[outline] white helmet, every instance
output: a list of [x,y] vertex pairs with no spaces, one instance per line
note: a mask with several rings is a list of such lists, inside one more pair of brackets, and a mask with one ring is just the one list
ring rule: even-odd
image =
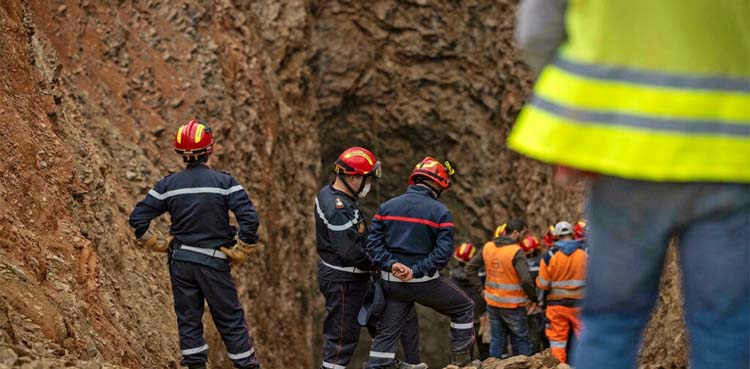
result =
[[572,225],[568,222],[564,221],[561,221],[556,224],[554,228],[553,235],[557,236],[570,235],[573,233],[573,229]]

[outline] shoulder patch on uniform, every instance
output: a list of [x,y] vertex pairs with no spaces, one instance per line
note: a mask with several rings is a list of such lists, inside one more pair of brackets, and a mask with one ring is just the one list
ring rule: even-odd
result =
[[341,198],[337,197],[335,200],[335,205],[336,209],[343,209],[345,206]]

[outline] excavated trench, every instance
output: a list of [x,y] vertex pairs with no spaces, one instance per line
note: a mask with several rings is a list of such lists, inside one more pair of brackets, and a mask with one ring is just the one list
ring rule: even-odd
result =
[[[312,203],[314,192],[329,179],[332,160],[345,147],[358,144],[371,148],[384,163],[384,177],[363,204],[370,215],[378,203],[403,191],[410,167],[427,154],[450,160],[458,170],[454,189],[443,198],[456,219],[457,241],[485,242],[494,227],[510,217],[524,216],[538,232],[554,220],[580,217],[582,189],[562,190],[551,184],[551,169],[506,150],[504,138],[532,85],[511,41],[516,1],[336,0],[248,0],[122,1],[0,1],[0,109],[4,130],[0,174],[0,367],[30,367],[41,360],[86,367],[102,362],[129,368],[175,368],[179,360],[174,315],[164,257],[136,247],[126,220],[130,210],[158,179],[182,166],[171,150],[173,129],[191,116],[209,120],[219,141],[211,165],[232,173],[247,189],[261,214],[261,253],[234,274],[260,356],[267,368],[317,367],[322,299],[317,289]],[[669,266],[656,318],[648,332],[643,360],[647,368],[684,368],[685,336],[682,327],[676,268]],[[420,321],[423,357],[435,367],[445,363],[447,322],[426,312]],[[216,330],[206,318],[212,368],[231,368]],[[154,226],[166,232],[169,220],[165,215]],[[364,332],[360,351],[368,349]]]

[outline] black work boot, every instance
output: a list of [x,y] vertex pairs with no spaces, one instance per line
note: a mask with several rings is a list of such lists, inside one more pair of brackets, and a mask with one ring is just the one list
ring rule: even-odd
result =
[[468,350],[464,352],[453,352],[451,355],[451,364],[459,367],[463,367],[471,364],[472,363],[472,359],[471,354]]

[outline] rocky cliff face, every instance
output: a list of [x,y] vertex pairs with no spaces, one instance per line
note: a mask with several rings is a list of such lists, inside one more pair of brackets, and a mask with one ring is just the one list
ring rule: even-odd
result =
[[[0,166],[0,341],[38,357],[105,362],[131,368],[174,368],[179,358],[165,257],[135,247],[126,218],[131,208],[162,175],[182,169],[178,156],[172,154],[172,134],[177,125],[194,115],[210,122],[219,142],[211,165],[232,173],[247,189],[261,215],[261,253],[234,273],[261,358],[268,368],[314,367],[322,305],[315,279],[316,259],[310,201],[320,185],[328,180],[333,158],[348,145],[369,146],[383,160],[385,175],[364,204],[370,215],[380,202],[403,191],[410,168],[426,154],[453,161],[458,172],[453,190],[443,197],[456,218],[458,241],[486,242],[493,228],[511,217],[524,216],[538,231],[558,218],[576,219],[581,213],[581,190],[563,191],[551,185],[551,170],[506,150],[503,140],[532,85],[513,48],[512,33],[515,1],[324,0],[190,0],[178,3],[157,0],[125,1],[0,1],[0,112],[5,124]],[[424,356],[436,364],[444,363],[445,327],[436,316],[422,317]],[[207,328],[213,368],[231,368],[215,329]],[[649,340],[644,358],[656,364],[672,351],[658,339]],[[674,321],[675,294],[667,294],[657,316]],[[654,327],[654,336],[673,335],[674,323]],[[165,232],[169,221],[164,217],[153,225]]]

